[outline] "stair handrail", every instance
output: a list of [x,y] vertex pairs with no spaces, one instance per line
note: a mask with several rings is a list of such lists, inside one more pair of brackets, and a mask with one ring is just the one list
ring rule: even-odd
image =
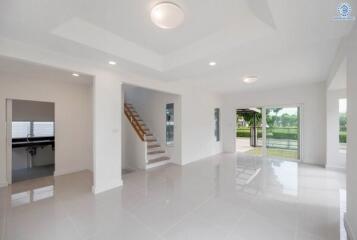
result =
[[140,125],[138,120],[135,118],[134,114],[130,109],[129,107],[125,102],[124,107],[124,112],[129,121],[136,132],[141,140],[144,141],[145,141],[145,132],[141,125]]

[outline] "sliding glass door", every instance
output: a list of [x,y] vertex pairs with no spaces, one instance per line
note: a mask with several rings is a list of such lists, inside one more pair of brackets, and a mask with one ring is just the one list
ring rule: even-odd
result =
[[289,159],[299,160],[300,158],[300,107],[273,107],[271,108],[266,108],[266,141],[267,155],[270,157],[276,157],[280,158]]

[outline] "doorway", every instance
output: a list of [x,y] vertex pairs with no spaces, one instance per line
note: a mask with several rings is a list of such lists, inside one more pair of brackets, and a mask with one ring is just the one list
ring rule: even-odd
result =
[[285,106],[277,107],[273,106],[271,107],[262,107],[238,109],[236,111],[236,128],[235,132],[236,136],[236,151],[244,154],[256,156],[264,156],[292,160],[301,160],[301,106]]
[[8,147],[8,168],[9,182],[12,183],[48,176],[53,176],[55,167],[55,107],[54,103],[11,99],[7,101],[7,125]]
[[252,108],[236,109],[236,151],[238,152],[247,154],[255,156],[262,156],[262,151],[261,149],[263,145],[262,132],[262,108]]

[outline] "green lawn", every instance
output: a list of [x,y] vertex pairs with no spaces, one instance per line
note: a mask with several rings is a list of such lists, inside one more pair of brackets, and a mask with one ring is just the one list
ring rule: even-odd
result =
[[[296,128],[286,128],[281,127],[277,128],[268,128],[267,131],[267,136],[268,138],[281,139],[286,139],[297,140],[298,138],[298,129]],[[237,137],[250,137],[250,128],[238,128],[237,131]],[[258,137],[261,137],[262,135],[262,129],[260,128],[257,129],[258,133]]]
[[[298,133],[298,129],[296,128],[273,128],[267,130],[267,137],[269,138],[282,139],[286,139],[297,140]],[[237,131],[237,137],[250,137],[250,128],[238,128]],[[345,131],[340,131],[340,142],[342,143],[346,143],[347,137],[347,132]],[[258,128],[258,138],[262,137],[262,132],[261,128]]]
[[[268,156],[273,157],[285,158],[290,159],[298,159],[298,155],[297,151],[292,150],[276,149],[272,149],[268,148]],[[256,148],[251,150],[245,153],[252,155],[259,156],[257,155],[262,155],[262,148],[258,147]]]
[[346,143],[347,141],[347,132],[340,131],[340,143]]

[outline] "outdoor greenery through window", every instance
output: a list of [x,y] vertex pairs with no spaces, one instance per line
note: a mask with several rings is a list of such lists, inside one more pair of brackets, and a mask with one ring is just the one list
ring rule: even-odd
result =
[[173,144],[174,140],[174,104],[172,103],[168,104],[166,104],[166,144],[169,144],[167,145]]
[[218,143],[220,140],[220,110],[221,109],[217,108],[214,110],[215,126],[215,138]]
[[[275,108],[266,108],[266,140],[267,156],[276,157],[292,159],[300,159],[300,107],[277,107]],[[237,138],[236,142],[237,146],[237,151],[246,153],[258,156],[262,155],[263,140],[262,125],[263,127],[262,118],[262,108],[250,108],[246,109],[237,109]]]
[[237,130],[236,134],[237,138],[236,143],[236,148],[238,152],[242,152],[258,156],[263,155],[261,150],[262,146],[262,108],[248,108],[246,109],[238,109],[236,114],[237,120],[236,118]]
[[268,108],[266,113],[267,117],[267,140],[266,142],[268,150],[268,156],[282,157],[283,158],[300,159],[300,143],[299,139],[300,127],[300,107],[286,107],[284,108]]
[[347,146],[347,99],[339,99],[339,135],[340,151],[342,152],[346,152]]

